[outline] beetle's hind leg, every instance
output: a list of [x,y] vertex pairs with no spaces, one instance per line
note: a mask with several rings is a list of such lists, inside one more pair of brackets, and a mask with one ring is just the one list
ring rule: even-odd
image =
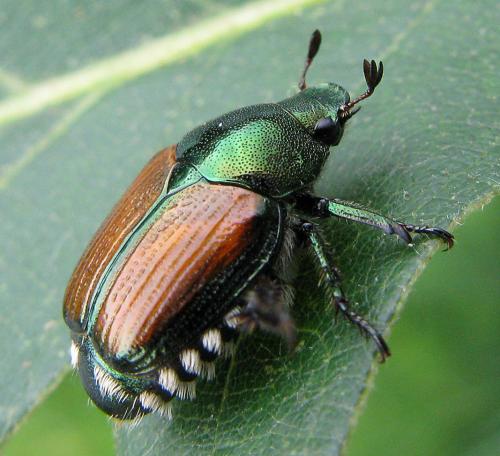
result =
[[291,289],[278,278],[271,278],[269,275],[261,274],[254,285],[244,294],[243,299],[245,304],[240,313],[234,317],[238,328],[244,331],[250,332],[257,328],[277,334],[284,338],[291,350],[295,345],[296,339],[296,329],[289,312],[289,302],[292,294]]
[[317,228],[312,223],[304,222],[300,225],[300,229],[308,241],[323,275],[324,283],[327,288],[333,295],[332,299],[337,313],[340,312],[349,322],[358,327],[361,332],[372,339],[381,355],[381,363],[391,354],[389,348],[382,335],[365,319],[356,313],[350,308],[349,303],[341,287],[338,270],[334,267],[329,259],[325,248],[325,244]]

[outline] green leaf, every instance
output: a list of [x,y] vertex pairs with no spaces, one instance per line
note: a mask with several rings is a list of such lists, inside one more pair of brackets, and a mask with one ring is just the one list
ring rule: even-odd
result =
[[[17,2],[8,0],[0,8],[0,203],[2,248],[0,252],[0,340],[4,356],[0,369],[0,435],[7,435],[66,371],[69,336],[60,316],[65,284],[82,250],[119,195],[156,149],[179,140],[190,128],[221,113],[243,105],[275,101],[288,96],[297,80],[311,31],[318,27],[323,33],[323,47],[309,75],[309,83],[337,80],[354,94],[364,90],[361,63],[365,57],[384,61],[385,75],[380,87],[355,118],[318,184],[317,193],[354,200],[405,221],[453,227],[468,212],[489,200],[499,187],[497,78],[495,60],[498,37],[494,2],[398,1],[361,2],[301,0],[265,2],[131,2],[34,2],[21,21]],[[220,364],[216,383],[200,383],[196,402],[175,404],[173,424],[150,416],[132,431],[126,425],[116,429],[120,454],[206,453],[268,453],[270,449],[282,453],[337,454],[344,443],[373,370],[373,346],[342,320],[334,323],[332,308],[317,289],[312,263],[301,260],[296,285],[299,290],[294,311],[300,338],[298,350],[290,356],[274,338],[260,334],[242,339],[232,363]],[[413,250],[368,228],[331,220],[325,224],[351,301],[380,328],[386,328],[399,310],[414,281],[440,243],[420,239]]]

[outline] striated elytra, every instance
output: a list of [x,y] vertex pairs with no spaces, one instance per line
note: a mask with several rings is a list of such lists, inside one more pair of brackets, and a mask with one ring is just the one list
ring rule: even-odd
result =
[[137,419],[152,412],[171,417],[172,398],[189,399],[194,398],[196,377],[214,378],[214,362],[218,357],[230,355],[239,332],[260,328],[280,334],[293,348],[296,330],[288,311],[294,294],[288,272],[295,250],[309,248],[323,275],[323,283],[333,307],[374,341],[383,359],[391,354],[382,336],[373,326],[351,309],[342,289],[337,270],[330,258],[318,225],[310,220],[333,216],[374,226],[389,234],[396,234],[409,244],[412,240],[410,233],[423,233],[443,239],[450,249],[454,237],[443,229],[398,222],[352,203],[313,195],[312,187],[333,147],[340,142],[346,122],[357,112],[356,105],[374,92],[383,75],[382,63],[364,61],[363,68],[367,85],[367,91],[351,101],[348,93],[334,82],[307,88],[306,73],[320,47],[321,34],[314,31],[297,94],[280,102],[245,107],[210,121],[188,133],[180,142],[157,153],[139,174],[97,232],[74,270],[65,294],[64,318],[72,333],[71,358],[92,401],[106,413],[118,419]]

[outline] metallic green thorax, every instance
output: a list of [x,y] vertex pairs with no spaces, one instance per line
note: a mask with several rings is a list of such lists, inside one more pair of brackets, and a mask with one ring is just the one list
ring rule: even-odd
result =
[[306,89],[292,97],[275,104],[261,104],[235,110],[194,129],[183,138],[178,145],[177,152],[179,162],[192,165],[209,181],[240,185],[268,196],[277,197],[283,196],[307,186],[317,178],[329,153],[329,146],[314,136],[314,128],[319,119],[330,117],[335,122],[340,122],[338,115],[339,109],[349,101],[349,94],[341,86],[331,83]]

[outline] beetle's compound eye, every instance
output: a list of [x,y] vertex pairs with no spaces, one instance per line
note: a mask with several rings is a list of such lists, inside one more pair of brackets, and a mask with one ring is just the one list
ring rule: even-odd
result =
[[330,146],[334,146],[338,144],[341,138],[342,134],[342,127],[339,122],[334,122],[331,117],[327,117],[319,120],[316,124],[314,128],[314,137],[324,143]]

